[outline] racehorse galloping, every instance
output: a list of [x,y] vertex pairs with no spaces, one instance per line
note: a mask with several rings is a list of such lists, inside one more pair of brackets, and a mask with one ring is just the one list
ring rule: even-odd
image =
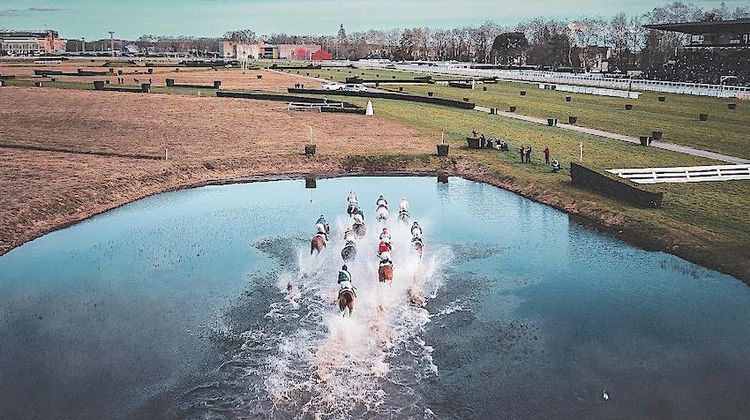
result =
[[412,245],[415,250],[418,254],[421,259],[423,254],[424,245],[422,237],[422,229],[416,220],[411,227],[412,239]]
[[404,223],[408,224],[409,222],[410,217],[409,210],[409,204],[405,196],[401,199],[398,220]]
[[326,247],[327,240],[326,240],[325,236],[318,233],[311,240],[311,245],[310,252],[311,256],[316,250],[318,254],[319,253]]
[[353,312],[355,304],[355,295],[353,291],[347,290],[340,291],[338,300],[340,312],[342,312],[342,316],[347,316],[346,309],[348,309],[348,315],[351,316]]
[[347,214],[351,217],[358,212],[359,208],[358,203],[358,199],[355,193],[354,192],[350,192],[349,196],[347,198],[348,203],[347,210]]
[[422,258],[424,247],[424,246],[423,242],[421,238],[413,238],[412,241],[412,245],[414,249],[417,253],[420,259],[421,258]]
[[365,236],[367,230],[364,221],[363,215],[361,211],[354,214],[354,223],[352,229],[356,236],[361,238]]
[[355,305],[356,295],[355,289],[352,284],[352,278],[346,265],[343,265],[338,275],[339,292],[338,297],[339,309],[343,316],[347,316],[346,309],[348,309],[348,315],[351,316]]
[[353,229],[350,229],[345,232],[344,238],[346,242],[341,252],[342,259],[346,262],[352,261],[356,258],[357,254],[357,250],[355,240],[356,236]]
[[386,282],[390,283],[393,279],[393,264],[391,260],[391,255],[390,250],[386,247],[384,242],[381,242],[378,255],[380,259],[379,267],[378,271],[379,277],[379,282]]
[[376,202],[377,209],[376,210],[376,217],[377,221],[382,222],[386,221],[389,217],[388,204],[386,199],[381,195]]

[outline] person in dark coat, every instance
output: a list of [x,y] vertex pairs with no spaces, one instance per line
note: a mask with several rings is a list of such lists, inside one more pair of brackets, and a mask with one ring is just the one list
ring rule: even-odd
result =
[[519,147],[519,151],[521,162],[522,163],[524,163],[525,159],[525,150],[523,146],[521,146]]
[[549,165],[550,161],[549,159],[550,157],[550,151],[548,147],[546,147],[543,152],[544,153],[545,163]]
[[525,159],[526,163],[531,163],[531,154],[532,150],[531,146],[527,146],[525,152]]

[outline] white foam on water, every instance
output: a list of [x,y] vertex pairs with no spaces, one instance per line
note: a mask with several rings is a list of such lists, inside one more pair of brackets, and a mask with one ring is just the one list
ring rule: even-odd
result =
[[[305,417],[348,417],[367,413],[394,414],[404,405],[413,404],[414,387],[421,379],[438,372],[432,360],[432,348],[420,338],[431,315],[421,306],[412,304],[409,297],[429,298],[435,295],[443,279],[441,273],[451,258],[449,248],[430,244],[427,234],[424,258],[420,259],[412,247],[409,227],[393,218],[385,224],[369,222],[367,236],[357,241],[357,260],[348,264],[357,294],[353,316],[341,317],[336,301],[338,293],[337,274],[342,264],[340,252],[344,245],[343,233],[353,221],[347,217],[338,217],[327,247],[320,255],[308,255],[309,248],[298,250],[298,273],[284,273],[278,277],[278,286],[286,298],[271,305],[265,317],[273,322],[295,322],[291,332],[277,338],[277,349],[267,356],[264,386],[272,402],[271,415]],[[388,226],[392,236],[394,269],[393,284],[378,283],[377,239],[384,226]],[[420,412],[426,413],[424,406]]]

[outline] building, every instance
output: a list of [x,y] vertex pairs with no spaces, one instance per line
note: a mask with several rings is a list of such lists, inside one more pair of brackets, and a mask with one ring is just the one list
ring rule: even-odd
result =
[[645,70],[644,75],[648,78],[661,80],[704,84],[750,86],[750,25],[750,18],[727,21],[710,20],[698,22],[644,25],[646,29],[681,33],[687,35],[687,44],[676,49],[673,56],[669,57],[663,64],[659,63]]
[[648,29],[675,32],[681,33],[689,35],[689,43],[684,47],[693,48],[718,47],[733,48],[750,47],[750,18],[741,19],[726,21],[717,21],[713,20],[698,22],[691,22],[664,24],[659,24],[643,25]]
[[316,61],[326,61],[331,60],[333,59],[333,55],[329,52],[325,50],[321,49],[321,50],[315,52],[311,54],[311,60]]
[[253,59],[281,59],[310,60],[312,54],[321,50],[321,46],[316,44],[268,44],[261,41],[257,43],[242,43],[231,41],[221,41],[219,45],[219,56],[224,59],[236,59],[240,60]]
[[35,55],[64,53],[66,50],[67,40],[59,38],[57,31],[47,30],[18,30],[16,31],[0,31],[0,54],[5,55]]

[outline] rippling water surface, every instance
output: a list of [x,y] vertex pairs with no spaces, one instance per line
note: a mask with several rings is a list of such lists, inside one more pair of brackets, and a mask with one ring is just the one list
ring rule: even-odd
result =
[[[750,288],[739,281],[665,254],[642,251],[570,221],[567,215],[493,187],[453,178],[446,186],[430,178],[343,178],[319,180],[317,190],[304,189],[304,181],[284,181],[202,188],[153,196],[34,241],[0,258],[0,418],[393,418],[741,418],[750,412]],[[393,219],[395,278],[391,287],[377,283],[375,201],[382,192],[396,209],[401,195],[410,198],[413,217],[425,227],[426,254],[421,260],[409,250],[409,231]],[[369,235],[358,243],[359,257],[350,267],[359,294],[353,318],[341,318],[334,304],[343,230],[351,221],[344,214],[347,193],[357,191],[368,219]],[[324,212],[332,226],[332,240],[321,256],[309,256],[309,243],[315,220]],[[426,300],[424,306],[409,303],[408,291]]]

